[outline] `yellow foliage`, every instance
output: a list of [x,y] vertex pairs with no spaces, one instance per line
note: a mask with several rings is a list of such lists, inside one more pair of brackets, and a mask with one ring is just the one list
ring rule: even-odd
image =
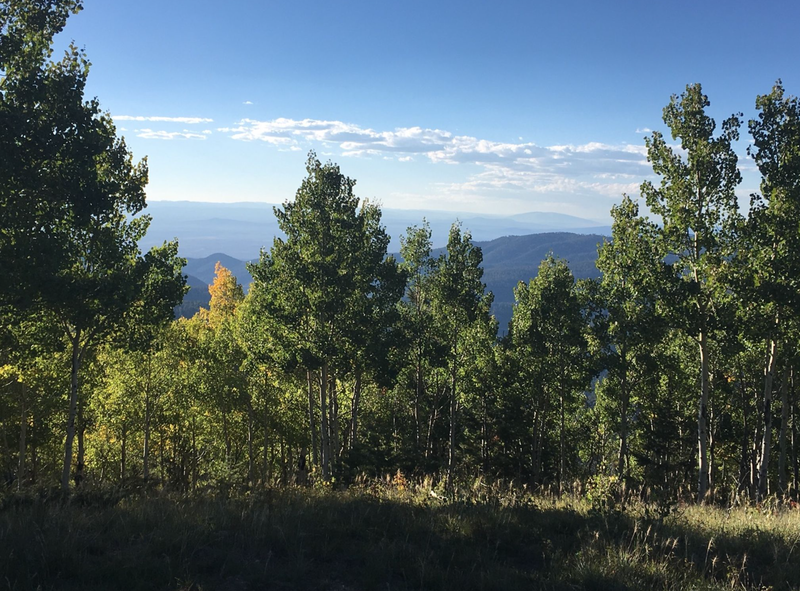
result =
[[218,261],[215,267],[215,279],[208,288],[211,298],[208,310],[201,309],[200,316],[212,326],[218,326],[223,320],[232,316],[235,312],[237,306],[244,298],[244,293],[242,287],[232,273]]

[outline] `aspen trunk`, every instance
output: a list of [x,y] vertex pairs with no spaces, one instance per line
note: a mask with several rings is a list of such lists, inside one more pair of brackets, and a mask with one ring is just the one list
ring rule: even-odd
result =
[[269,407],[265,396],[264,409],[264,426],[263,449],[263,477],[265,485],[271,481],[271,466],[269,459],[268,451],[270,451],[268,432],[269,434]]
[[701,382],[701,393],[698,410],[698,502],[704,502],[709,491],[709,480],[708,443],[707,420],[710,388],[709,377],[709,366],[707,337],[704,331],[698,335],[701,366],[700,376]]
[[787,488],[788,484],[787,479],[787,439],[789,416],[789,384],[792,377],[792,369],[788,366],[785,370],[781,386],[781,420],[779,436],[779,461],[778,465],[779,479],[778,492],[784,496],[787,494]]
[[248,450],[248,486],[252,486],[254,478],[254,446],[253,442],[254,420],[254,415],[252,406],[248,400],[247,408],[248,408],[247,442]]
[[127,425],[123,425],[122,429],[121,438],[121,447],[120,470],[120,477],[123,484],[126,478],[127,466]]
[[768,469],[771,452],[772,436],[772,396],[774,376],[777,359],[777,341],[772,339],[768,342],[763,397],[763,428],[758,465],[758,477],[757,500],[762,500],[766,497],[768,490]]
[[230,479],[231,468],[231,464],[230,460],[231,456],[231,441],[229,435],[227,421],[227,411],[223,409],[222,413],[223,425],[223,436],[225,448],[225,458],[226,474],[226,478]]
[[26,403],[25,385],[20,383],[20,398],[21,414],[18,463],[17,484],[17,490],[20,491],[23,485],[23,481],[25,477],[27,438],[27,425],[28,423]]
[[422,365],[419,354],[418,354],[415,372],[415,395],[413,407],[413,412],[415,427],[415,448],[419,453],[421,445],[420,403],[422,394]]
[[331,376],[329,390],[329,401],[330,419],[329,423],[330,435],[330,459],[333,468],[337,465],[340,454],[339,439],[339,421],[338,417],[339,413],[337,382],[335,372]]
[[457,345],[454,345],[454,352],[451,373],[451,388],[450,411],[450,430],[447,475],[447,487],[449,491],[453,491],[453,483],[456,459],[456,441],[457,419],[457,380],[456,349]]
[[563,480],[565,472],[565,415],[563,385],[562,385],[559,398],[560,402],[560,407],[559,412],[560,416],[559,425],[559,459],[558,484],[559,498],[562,494],[563,490]]
[[142,474],[145,481],[149,480],[150,472],[149,466],[151,427],[151,404],[149,392],[146,392],[145,397],[145,414],[144,431],[143,454],[143,470]]
[[793,399],[792,408],[792,428],[791,441],[792,453],[793,475],[793,496],[796,501],[799,497],[798,492],[798,485],[800,485],[800,464],[797,451],[798,446],[797,409]]
[[191,479],[191,484],[192,490],[196,490],[198,477],[198,452],[196,442],[196,420],[194,416],[192,416],[191,427],[191,440],[192,456]]
[[308,369],[307,374],[308,410],[309,420],[309,425],[311,440],[312,460],[313,466],[319,466],[319,448],[315,417],[315,408],[312,372]]
[[622,362],[624,367],[621,383],[621,391],[620,442],[618,462],[618,473],[621,479],[626,479],[628,475],[627,465],[628,451],[628,418],[629,396],[627,380],[628,374],[627,360],[623,357]]
[[85,433],[86,429],[84,415],[83,403],[80,400],[78,404],[77,431],[78,448],[77,452],[75,482],[76,487],[80,486],[84,480],[85,462]]
[[[351,407],[351,419],[349,443],[349,449],[352,450],[356,447],[358,434],[358,416],[361,391],[361,370],[357,369],[355,372],[355,377],[352,402]],[[415,422],[417,426],[417,447],[419,443],[419,426],[417,422],[417,418],[415,414]],[[415,413],[416,413],[418,409],[415,407]]]
[[320,415],[321,421],[320,425],[321,445],[322,473],[324,481],[329,481],[331,476],[330,471],[330,448],[328,424],[327,413],[327,396],[328,374],[328,364],[324,363],[321,370],[320,391]]
[[71,375],[71,381],[69,407],[66,434],[64,458],[61,479],[61,487],[63,492],[69,492],[70,488],[70,476],[72,461],[74,439],[76,430],[75,427],[78,403],[78,397],[79,383],[78,376],[81,362],[82,352],[80,345],[80,341],[81,333],[80,329],[76,329],[75,335],[72,336]]

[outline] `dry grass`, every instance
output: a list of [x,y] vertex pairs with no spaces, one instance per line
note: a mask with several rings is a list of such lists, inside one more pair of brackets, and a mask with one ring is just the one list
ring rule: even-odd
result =
[[584,499],[529,495],[522,491],[477,484],[447,500],[427,483],[412,485],[397,477],[343,491],[324,489],[273,489],[235,499],[203,497],[177,498],[161,495],[147,497],[75,499],[68,503],[18,499],[6,503],[0,514],[0,587],[11,589],[231,589],[312,589],[345,591],[352,589],[622,589],[800,589],[800,510],[743,508],[731,510],[691,506],[667,510],[643,504],[599,511]]

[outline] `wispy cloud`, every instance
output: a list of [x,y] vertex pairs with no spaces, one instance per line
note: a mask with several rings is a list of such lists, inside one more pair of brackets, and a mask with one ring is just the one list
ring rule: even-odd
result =
[[144,129],[135,130],[137,137],[148,139],[171,140],[205,140],[211,132],[205,132],[199,133],[186,130],[178,132],[169,132],[161,130]]
[[236,140],[265,142],[282,149],[298,149],[319,144],[338,147],[342,156],[377,156],[407,162],[422,158],[434,163],[469,166],[470,176],[463,182],[441,187],[446,192],[480,192],[485,194],[509,191],[536,193],[579,193],[615,197],[623,192],[636,193],[641,180],[652,172],[647,164],[645,147],[631,144],[616,145],[594,142],[578,145],[540,146],[531,142],[500,142],[452,133],[445,130],[416,127],[398,128],[391,131],[380,131],[341,121],[279,118],[269,121],[244,119],[235,127],[218,129]]
[[248,100],[243,102],[244,105],[252,105],[255,104],[251,101]]
[[210,123],[214,120],[209,118],[189,117],[172,117],[150,116],[140,116],[119,115],[112,117],[117,121],[157,122],[177,123],[189,125],[203,123]]
[[649,128],[645,127],[641,128],[637,128],[635,132],[635,133],[640,134],[652,133],[651,132],[653,131]]

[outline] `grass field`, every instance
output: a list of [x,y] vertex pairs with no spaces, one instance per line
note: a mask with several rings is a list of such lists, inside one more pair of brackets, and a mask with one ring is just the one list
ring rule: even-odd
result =
[[451,501],[431,494],[430,489],[394,479],[339,491],[324,489],[271,489],[239,498],[147,496],[79,495],[68,502],[16,497],[6,498],[0,515],[0,588],[97,590],[120,589],[208,590],[295,589],[343,590],[471,589],[800,589],[800,510],[787,508],[658,507],[637,503],[621,508],[599,508],[583,498],[538,496],[477,486]]

